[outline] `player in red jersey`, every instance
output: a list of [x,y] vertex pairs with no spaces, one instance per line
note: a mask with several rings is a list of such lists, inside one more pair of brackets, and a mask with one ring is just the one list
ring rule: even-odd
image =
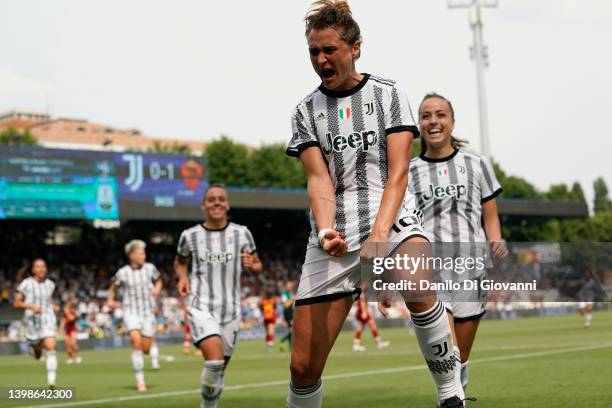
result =
[[378,329],[376,322],[369,310],[368,304],[362,291],[362,293],[356,303],[356,313],[355,315],[357,322],[353,347],[353,351],[366,351],[365,347],[361,345],[361,335],[363,330],[366,325],[370,325],[371,332],[376,342],[378,349],[384,348],[390,345],[390,341],[382,341]]
[[77,339],[77,311],[75,307],[75,302],[74,298],[70,297],[65,304],[63,308],[63,316],[60,324],[60,328],[59,332],[64,331],[67,356],[67,364],[74,364],[72,363],[80,364],[82,361]]
[[274,295],[274,288],[268,285],[260,302],[260,307],[262,312],[264,325],[266,332],[266,339],[267,351],[271,352],[274,346],[274,338],[276,322],[276,309],[278,302],[278,297]]

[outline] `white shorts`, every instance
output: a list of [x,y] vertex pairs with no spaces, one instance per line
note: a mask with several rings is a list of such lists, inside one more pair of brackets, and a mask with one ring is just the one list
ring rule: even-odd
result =
[[156,330],[156,325],[155,316],[151,314],[151,315],[142,316],[140,315],[126,312],[123,317],[124,326],[127,333],[135,330],[140,332],[142,336],[147,337],[154,337]]
[[57,320],[55,314],[49,312],[44,313],[28,315],[24,317],[25,327],[25,335],[27,340],[31,342],[38,342],[43,339],[49,337],[55,338],[57,334]]
[[224,357],[231,357],[237,342],[238,335],[241,320],[239,316],[227,323],[222,324],[207,310],[202,310],[190,307],[188,309],[189,323],[191,331],[191,336],[193,344],[197,346],[200,342],[209,337],[214,336],[220,336],[223,341]]
[[593,306],[593,302],[580,302],[579,304],[579,308],[582,309],[583,309],[589,306]]
[[447,311],[451,313],[453,317],[456,322],[461,322],[473,320],[479,320],[486,312],[486,307],[487,301],[481,302],[444,302],[444,305]]
[[[310,240],[308,244],[296,296],[296,306],[335,300],[352,295],[355,299],[359,296],[361,283],[361,264],[358,250],[350,252],[341,257],[333,257],[326,253],[315,240]],[[428,236],[423,229],[420,216],[418,210],[411,210],[402,206],[394,224],[401,226],[397,232],[394,228],[389,234],[389,244],[388,251],[393,252],[400,244],[413,237],[422,237],[429,240]]]

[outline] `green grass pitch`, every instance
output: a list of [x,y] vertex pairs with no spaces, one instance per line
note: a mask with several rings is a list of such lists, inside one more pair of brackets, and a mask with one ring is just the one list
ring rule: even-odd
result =
[[[469,405],[475,408],[541,408],[612,407],[612,312],[599,312],[593,314],[593,326],[588,329],[583,328],[581,317],[576,314],[558,317],[527,318],[510,321],[483,321],[471,357],[469,395],[477,396],[478,402]],[[352,333],[342,332],[329,360],[324,375],[324,407],[392,407],[431,408],[435,406],[433,382],[425,367],[414,336],[404,329],[382,330],[383,338],[392,342],[386,350],[376,350],[369,332],[364,333],[363,343],[369,350],[359,354],[351,351]],[[181,345],[160,348],[161,355],[172,355],[176,360],[162,363],[162,369],[156,372],[150,369],[150,359],[146,359],[147,393],[136,393],[128,349],[83,352],[84,362],[80,365],[66,365],[64,353],[59,355],[58,387],[75,387],[78,399],[72,403],[47,402],[18,404],[0,400],[0,407],[27,406],[148,407],[199,407],[198,383],[202,362],[200,357],[183,357]],[[218,406],[236,408],[256,408],[285,407],[290,353],[278,350],[268,354],[262,341],[240,341],[227,373],[224,392]],[[29,386],[44,386],[46,379],[44,364],[26,356],[0,357],[0,387]]]

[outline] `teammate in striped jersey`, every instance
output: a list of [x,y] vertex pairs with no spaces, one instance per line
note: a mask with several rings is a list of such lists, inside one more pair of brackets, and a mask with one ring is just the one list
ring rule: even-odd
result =
[[53,294],[55,290],[55,283],[46,277],[48,271],[46,262],[39,258],[34,260],[29,268],[28,276],[19,283],[13,304],[15,308],[25,310],[24,317],[26,330],[25,335],[34,351],[35,358],[40,359],[43,347],[47,352],[46,358],[47,382],[49,387],[54,387],[56,382],[57,365],[56,346],[57,324],[56,314],[60,309],[53,301]]
[[179,241],[174,266],[179,279],[177,289],[181,297],[188,296],[188,310],[191,338],[195,346],[203,352],[205,362],[200,378],[202,397],[201,407],[215,408],[223,389],[224,373],[235,347],[240,326],[240,277],[243,270],[257,274],[261,272],[262,265],[258,257],[252,234],[247,227],[229,222],[227,215],[229,204],[225,188],[219,184],[213,184],[205,191],[201,206],[206,215],[204,222],[182,232]]
[[[292,115],[293,135],[287,147],[287,154],[299,157],[306,171],[311,214],[310,220],[312,232],[307,245],[306,256],[298,288],[294,320],[291,365],[291,380],[288,396],[288,407],[320,407],[322,403],[322,374],[328,355],[360,289],[361,283],[360,252],[366,259],[373,256],[370,243],[387,243],[397,254],[404,254],[408,247],[404,242],[428,244],[413,197],[406,192],[411,143],[418,133],[406,95],[394,81],[356,72],[355,63],[361,53],[361,34],[346,1],[319,0],[306,18],[306,34],[312,66],[323,83],[299,104]],[[439,403],[442,407],[464,407],[458,398],[454,375],[454,358],[449,323],[441,303],[431,298],[425,301],[408,301],[420,346],[436,384]]]
[[129,260],[128,264],[119,269],[115,275],[108,294],[108,306],[112,310],[116,307],[115,294],[118,287],[123,287],[123,315],[124,325],[130,337],[132,349],[131,359],[138,391],[146,391],[146,385],[144,377],[144,359],[143,354],[151,354],[153,369],[159,369],[158,354],[154,339],[156,329],[155,314],[155,300],[159,295],[162,288],[160,273],[154,265],[146,262],[145,242],[138,240],[131,240],[125,247],[125,252]]
[[[410,167],[410,191],[416,195],[419,208],[423,213],[425,230],[433,236],[434,242],[458,243],[482,243],[491,242],[492,258],[503,258],[508,253],[501,237],[501,230],[495,197],[502,191],[490,162],[486,157],[463,148],[464,142],[452,136],[455,121],[453,107],[447,99],[437,94],[429,94],[424,97],[419,109],[419,124],[422,137],[421,143],[422,151],[421,156],[412,160]],[[485,312],[486,300],[474,302],[461,301],[459,294],[454,293],[450,302],[445,302],[453,332],[456,348],[457,362],[456,379],[460,389],[465,389],[468,381],[467,374],[468,360],[480,320]],[[470,252],[487,250],[483,244],[470,246]]]

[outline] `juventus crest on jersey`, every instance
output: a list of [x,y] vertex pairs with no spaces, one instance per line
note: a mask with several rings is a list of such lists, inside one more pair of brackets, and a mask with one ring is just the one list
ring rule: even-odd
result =
[[242,272],[241,252],[256,253],[255,242],[250,231],[244,226],[229,222],[226,227],[220,230],[210,230],[199,224],[182,232],[176,253],[183,258],[190,258],[190,278],[192,296],[189,301],[190,307],[202,310],[207,310],[222,324],[229,322],[238,317],[240,313],[240,276]]
[[425,230],[432,234],[435,242],[486,242],[486,235],[481,223],[482,209],[481,204],[497,196],[502,190],[489,160],[482,155],[463,149],[457,149],[449,157],[438,159],[431,159],[423,156],[412,159],[410,166],[409,190],[416,196],[418,208],[423,212],[423,219]]
[[[365,74],[363,80],[353,89],[340,92],[331,91],[321,86],[297,106],[292,117],[293,135],[287,147],[287,155],[298,157],[300,150],[312,146],[319,146],[328,165],[336,197],[336,216],[334,229],[344,234],[350,251],[358,249],[363,241],[367,239],[377,215],[388,173],[386,136],[392,133],[410,131],[415,136],[419,135],[407,97],[392,81]],[[311,213],[311,226],[316,236],[316,230],[314,219]]]
[[145,263],[138,269],[132,269],[128,264],[118,270],[114,277],[113,283],[123,289],[123,309],[125,313],[134,314],[140,316],[150,316],[154,314],[155,306],[155,299],[153,298],[152,291],[154,287],[154,282],[160,278],[160,274],[156,267],[150,263]]

